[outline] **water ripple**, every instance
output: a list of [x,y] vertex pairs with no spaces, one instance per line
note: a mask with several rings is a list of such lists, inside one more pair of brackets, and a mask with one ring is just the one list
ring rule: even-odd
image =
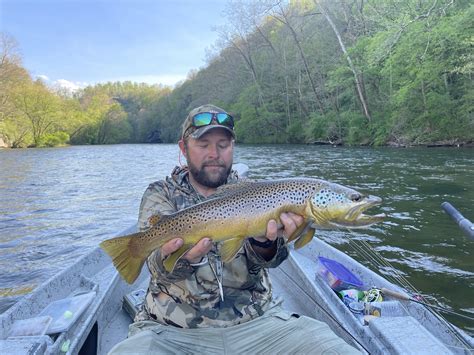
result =
[[[359,259],[349,241],[367,243],[390,261],[406,277],[424,293],[436,297],[453,309],[472,309],[474,267],[473,262],[474,246],[440,209],[440,204],[447,199],[472,220],[474,153],[471,149],[424,149],[342,148],[294,145],[282,146],[237,146],[235,161],[248,164],[253,179],[269,179],[302,176],[321,178],[356,188],[362,192],[380,196],[385,201],[379,209],[388,215],[385,222],[364,231],[317,231],[317,236]],[[0,290],[29,290],[69,265],[99,244],[135,222],[141,197],[148,184],[167,175],[177,163],[178,149],[176,145],[115,145],[111,146],[80,146],[50,149],[0,150]],[[16,295],[0,298],[0,312],[22,295]],[[386,274],[394,272],[390,267],[376,270]],[[472,329],[473,325],[457,322],[463,329]]]

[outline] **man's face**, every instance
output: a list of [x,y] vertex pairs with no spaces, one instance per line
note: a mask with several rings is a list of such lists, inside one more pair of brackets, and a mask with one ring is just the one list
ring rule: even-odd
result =
[[207,187],[215,188],[225,183],[231,170],[233,159],[233,141],[229,133],[222,129],[215,128],[211,130],[200,138],[196,139],[189,137],[186,144],[179,145],[185,148],[183,152],[186,158],[190,173],[196,182]]

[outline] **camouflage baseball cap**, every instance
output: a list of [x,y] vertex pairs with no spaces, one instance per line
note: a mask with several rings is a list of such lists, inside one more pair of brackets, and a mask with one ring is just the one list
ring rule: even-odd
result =
[[211,121],[210,124],[199,127],[195,127],[193,123],[193,117],[200,113],[212,113],[216,114],[221,113],[227,113],[226,111],[214,105],[206,104],[193,109],[189,113],[182,126],[182,138],[186,138],[190,136],[195,139],[198,139],[204,135],[204,134],[213,129],[218,128],[224,129],[230,133],[235,140],[235,133],[232,127],[227,125],[223,125],[217,122],[217,121],[214,117]]

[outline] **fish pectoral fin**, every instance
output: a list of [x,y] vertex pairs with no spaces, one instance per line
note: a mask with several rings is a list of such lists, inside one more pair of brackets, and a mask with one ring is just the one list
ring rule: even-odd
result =
[[191,247],[191,246],[185,244],[177,250],[171,254],[166,257],[163,262],[163,265],[166,271],[170,273],[173,271],[178,261]]
[[311,241],[314,235],[315,231],[315,229],[313,228],[308,228],[308,229],[305,234],[304,234],[299,238],[296,241],[294,245],[295,249],[298,249],[302,247]]
[[220,250],[221,258],[224,263],[226,263],[232,260],[243,245],[244,239],[243,237],[237,237],[235,238],[229,239],[223,242]]
[[289,243],[296,239],[301,235],[305,233],[310,226],[311,222],[304,221],[288,238],[287,242]]

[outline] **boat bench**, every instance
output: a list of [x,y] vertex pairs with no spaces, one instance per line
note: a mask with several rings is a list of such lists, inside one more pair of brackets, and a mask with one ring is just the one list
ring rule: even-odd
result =
[[[447,348],[437,339],[421,324],[413,317],[409,316],[393,317],[382,317],[384,316],[372,320],[369,324],[369,327],[375,335],[378,338],[385,344],[390,354],[434,354],[438,353],[443,354],[451,354],[450,350]],[[416,337],[412,336],[416,333]]]

